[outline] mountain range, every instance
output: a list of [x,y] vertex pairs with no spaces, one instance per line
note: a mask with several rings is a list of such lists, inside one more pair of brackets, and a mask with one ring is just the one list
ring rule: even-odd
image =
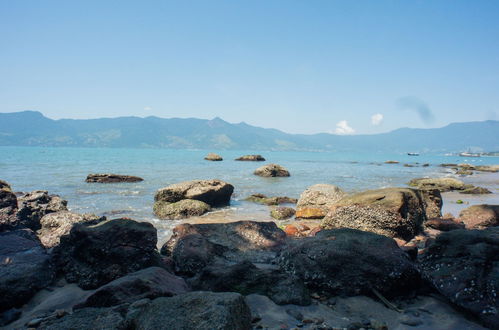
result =
[[308,135],[302,134],[290,134],[274,129],[269,129],[252,126],[245,123],[231,124],[217,117],[211,120],[188,118],[172,118],[168,119],[155,117],[125,117],[77,120],[71,119],[53,120],[36,111],[24,111],[9,113],[0,113],[0,146],[100,147],[149,148],[204,149],[220,150],[227,149],[252,150],[355,151],[432,152],[485,151],[499,151],[499,121],[492,120],[476,122],[453,123],[441,128],[424,129],[402,128],[387,133],[367,135],[337,135],[324,133]]

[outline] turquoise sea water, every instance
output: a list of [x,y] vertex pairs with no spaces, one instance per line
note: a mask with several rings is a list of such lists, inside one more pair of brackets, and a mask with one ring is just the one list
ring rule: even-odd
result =
[[[272,196],[286,196],[298,198],[301,192],[311,185],[319,183],[334,184],[349,192],[392,186],[404,186],[412,177],[452,175],[438,164],[446,163],[498,164],[499,157],[468,158],[430,154],[422,154],[416,157],[403,154],[370,153],[300,152],[260,152],[267,162],[239,162],[233,160],[242,155],[259,153],[254,151],[225,151],[209,150],[220,154],[225,160],[221,162],[210,162],[203,159],[209,151],[203,150],[126,149],[13,147],[0,147],[0,179],[9,182],[15,191],[47,190],[68,200],[68,207],[75,212],[94,213],[112,218],[124,216],[143,221],[150,221],[157,227],[160,240],[164,240],[171,232],[172,227],[182,221],[157,220],[151,211],[156,190],[174,183],[188,180],[217,178],[233,184],[235,188],[231,205],[203,216],[197,221],[251,219],[260,220],[269,219],[269,208],[242,200],[253,193],[262,193]],[[84,183],[88,173],[112,173],[134,175],[144,178],[144,182],[108,184]],[[261,178],[252,174],[256,168],[267,163],[277,163],[287,168],[292,175],[288,178]],[[429,167],[404,167],[403,163],[430,163]],[[401,164],[382,164],[387,160],[398,160]]]

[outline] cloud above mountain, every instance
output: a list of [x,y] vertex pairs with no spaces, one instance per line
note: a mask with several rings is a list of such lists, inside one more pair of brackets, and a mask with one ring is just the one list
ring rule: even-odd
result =
[[342,135],[347,135],[354,134],[355,132],[355,130],[351,127],[349,126],[347,121],[345,120],[340,120],[336,125],[335,134]]

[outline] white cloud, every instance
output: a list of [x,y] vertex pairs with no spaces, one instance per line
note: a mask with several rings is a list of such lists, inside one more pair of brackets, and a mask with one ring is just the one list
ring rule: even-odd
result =
[[341,120],[343,121],[339,121],[336,125],[335,133],[339,135],[347,135],[355,133],[355,130],[351,127],[349,126],[347,121],[345,120]]
[[372,125],[376,126],[380,125],[383,120],[383,115],[379,113],[378,113],[371,116],[371,121]]
[[153,108],[149,106],[145,106],[144,109],[144,111],[151,111],[152,109]]

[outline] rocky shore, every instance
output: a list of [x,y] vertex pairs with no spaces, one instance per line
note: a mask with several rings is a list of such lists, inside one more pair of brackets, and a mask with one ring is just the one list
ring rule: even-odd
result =
[[[158,247],[157,230],[152,224],[125,218],[114,219],[70,212],[66,201],[45,191],[14,193],[8,182],[0,181],[0,323],[5,329],[314,329],[404,329],[412,327],[430,329],[499,329],[499,205],[470,206],[456,217],[442,214],[442,192],[467,190],[470,186],[428,184],[428,180],[419,180],[411,187],[377,189],[350,194],[333,185],[314,185],[305,190],[298,200],[286,196],[270,197],[259,194],[251,196],[251,200],[268,206],[276,222],[239,221],[227,223],[183,223],[175,227],[169,240]],[[156,191],[154,212],[165,221],[193,216],[230,203],[234,186],[220,180],[196,180],[171,185]]]

